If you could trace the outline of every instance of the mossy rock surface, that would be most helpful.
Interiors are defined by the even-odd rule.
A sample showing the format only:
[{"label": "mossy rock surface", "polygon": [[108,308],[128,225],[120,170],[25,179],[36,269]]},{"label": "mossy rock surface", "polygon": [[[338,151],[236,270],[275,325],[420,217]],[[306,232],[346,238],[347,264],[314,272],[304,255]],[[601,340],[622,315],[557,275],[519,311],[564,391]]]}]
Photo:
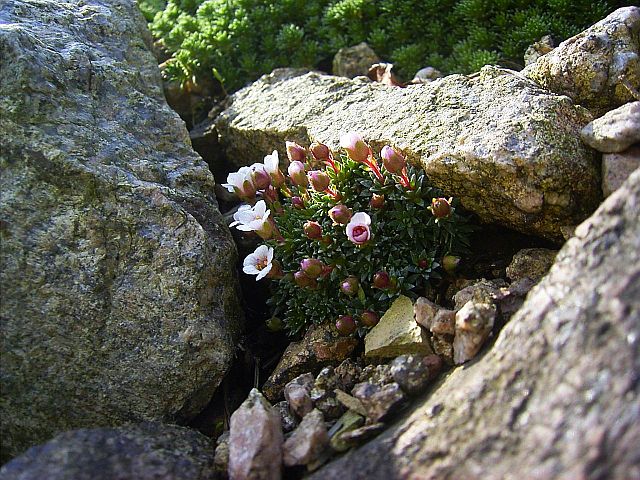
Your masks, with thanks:
[{"label": "mossy rock surface", "polygon": [[68,2],[15,0],[0,8],[0,93],[1,243],[1,388],[0,411],[3,461],[63,430],[147,419],[184,420],[193,416],[207,403],[225,373],[233,354],[233,338],[241,328],[233,241],[216,206],[213,178],[203,161],[192,151],[184,124],[165,104],[157,64],[147,48],[150,38],[143,19],[133,1],[74,0]]}]

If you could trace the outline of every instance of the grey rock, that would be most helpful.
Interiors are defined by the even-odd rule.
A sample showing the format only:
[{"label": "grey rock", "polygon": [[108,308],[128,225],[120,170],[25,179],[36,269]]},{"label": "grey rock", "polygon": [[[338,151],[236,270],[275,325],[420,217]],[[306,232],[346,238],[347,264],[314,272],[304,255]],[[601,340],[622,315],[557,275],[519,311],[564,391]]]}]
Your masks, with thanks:
[{"label": "grey rock", "polygon": [[640,145],[634,145],[623,152],[617,153],[603,154],[602,161],[602,188],[604,196],[608,196],[620,187],[631,173],[640,167]]},{"label": "grey rock", "polygon": [[359,76],[366,76],[371,66],[381,61],[373,49],[364,41],[359,44],[351,47],[340,48],[334,57],[332,71],[334,75],[351,78]]},{"label": "grey rock", "polygon": [[511,283],[508,288],[502,287],[495,300],[502,322],[507,323],[512,316],[523,304],[526,296],[537,282],[528,277],[525,277]]},{"label": "grey rock", "polygon": [[414,76],[410,83],[415,84],[429,83],[434,80],[443,77],[443,74],[438,70],[432,67],[426,67],[419,70]]},{"label": "grey rock", "polygon": [[314,378],[310,372],[297,377],[287,384],[284,389],[284,394],[285,398],[293,412],[299,417],[302,418],[313,409],[313,403],[310,397],[310,392],[313,386]]},{"label": "grey rock", "polygon": [[230,432],[226,431],[216,440],[216,445],[214,457],[214,462],[217,473],[221,476],[225,478],[227,477],[228,466],[229,460],[229,444]]},{"label": "grey rock", "polygon": [[401,406],[405,403],[406,397],[399,385],[394,382],[381,386],[368,382],[364,382],[356,385],[352,391],[353,396],[359,400],[363,405],[367,412],[367,423],[375,423],[388,420],[398,412]]},{"label": "grey rock", "polygon": [[281,421],[283,432],[286,433],[293,431],[299,423],[295,416],[292,412],[287,401],[282,401],[275,404],[274,406],[280,414]]},{"label": "grey rock", "polygon": [[216,476],[212,441],[198,432],[183,427],[151,423],[113,428],[82,429],[61,433],[46,443],[32,447],[0,468],[0,477],[4,480],[142,480],[208,480]]},{"label": "grey rock", "polygon": [[640,8],[629,6],[615,11],[601,21],[579,34],[563,42],[551,52],[541,57],[534,63],[525,68],[522,73],[546,89],[572,98],[575,102],[588,108],[597,116],[634,99],[633,96],[622,80],[623,76],[636,91],[640,88]]},{"label": "grey rock", "polygon": [[0,7],[0,159],[2,199],[0,205],[2,250],[0,256],[2,363],[0,414],[3,460],[62,431],[80,427],[111,426],[142,420],[186,421],[200,411],[210,399],[232,360],[233,338],[239,335],[241,319],[237,290],[235,246],[216,206],[213,178],[202,160],[192,151],[184,124],[165,102],[156,61],[148,49],[151,40],[144,20],[133,1],[98,2],[86,0],[54,1],[14,0]]},{"label": "grey rock", "polygon": [[361,401],[354,397],[339,389],[334,390],[336,399],[348,409],[353,411],[363,416],[367,416],[367,412]]},{"label": "grey rock", "polygon": [[338,459],[310,477],[314,480],[416,478],[474,478],[515,480],[525,478],[598,478],[619,479],[640,478],[640,393],[637,385],[640,374],[640,179],[640,171],[635,171],[622,187],[608,198],[591,218],[578,227],[575,235],[561,249],[551,270],[529,294],[523,306],[501,331],[492,349],[475,363],[456,369],[425,399],[417,403],[412,413],[378,438]]},{"label": "grey rock", "polygon": [[285,442],[283,447],[284,459],[285,466],[305,465],[317,460],[320,455],[329,445],[329,436],[324,421],[323,413],[315,409],[305,416],[300,424],[292,434]]},{"label": "grey rock", "polygon": [[593,148],[601,152],[608,153],[622,152],[635,143],[640,143],[640,101],[634,101],[610,111],[586,125],[580,132],[582,139]]},{"label": "grey rock", "polygon": [[313,387],[309,393],[315,407],[322,412],[327,420],[338,418],[344,413],[345,409],[342,403],[336,398],[335,389],[340,387],[339,380],[333,367],[324,367],[319,373],[315,380]]},{"label": "grey rock", "polygon": [[228,108],[215,120],[221,146],[229,158],[243,165],[261,161],[265,154],[276,149],[285,157],[285,139],[308,145],[314,139],[337,149],[340,134],[351,130],[360,132],[377,153],[387,142],[402,150],[410,162],[422,166],[433,183],[450,195],[459,197],[466,208],[476,213],[486,222],[499,223],[524,232],[558,240],[562,238],[558,226],[578,223],[595,209],[600,201],[600,167],[593,152],[578,137],[579,130],[593,119],[587,111],[573,105],[569,99],[542,90],[518,73],[486,66],[474,77],[451,75],[425,85],[414,85],[403,89],[377,84],[366,84],[341,78],[313,73],[274,83],[266,76],[234,95]]},{"label": "grey rock", "polygon": [[379,422],[370,424],[344,432],[340,436],[340,441],[350,447],[358,446],[383,432],[386,426],[383,422]]},{"label": "grey rock", "polygon": [[458,365],[466,362],[476,356],[482,346],[487,339],[493,328],[495,321],[497,308],[493,303],[471,299],[456,314],[456,318],[455,333],[453,343],[453,357],[454,363]]},{"label": "grey rock", "polygon": [[470,285],[458,291],[453,297],[455,304],[455,310],[459,310],[472,299],[476,299],[488,303],[493,303],[496,298],[500,295],[500,289],[503,287],[507,287],[509,285],[502,279],[487,280],[483,278],[475,281]]},{"label": "grey rock", "polygon": [[416,323],[429,330],[432,334],[445,335],[453,335],[455,327],[455,311],[446,309],[438,305],[424,297],[419,297],[414,306]]},{"label": "grey rock", "polygon": [[438,355],[421,356],[417,355],[401,355],[393,360],[390,364],[390,372],[394,380],[401,388],[405,392],[410,395],[417,395],[423,391],[439,373],[442,363]]},{"label": "grey rock", "polygon": [[518,251],[514,256],[506,271],[508,276],[512,281],[516,281],[528,277],[537,283],[548,271],[553,263],[558,251],[544,248],[531,248]]},{"label": "grey rock", "polygon": [[557,47],[557,43],[554,38],[550,35],[544,35],[540,40],[529,46],[525,52],[524,57],[524,62],[525,66],[535,63],[540,57],[548,53]]},{"label": "grey rock", "polygon": [[257,389],[252,389],[247,399],[231,416],[230,425],[229,452],[229,461],[228,472],[230,480],[258,479],[263,480],[280,480],[282,471],[283,445],[283,436],[279,412],[273,407],[268,402]]},{"label": "grey rock", "polygon": [[385,363],[386,364],[373,365],[369,365],[364,368],[361,373],[359,380],[361,382],[369,382],[374,384],[380,386],[393,382],[393,378],[390,369],[390,365]]},{"label": "grey rock", "polygon": [[349,391],[359,380],[362,370],[361,366],[352,359],[346,359],[337,367],[333,370],[336,376],[336,383],[337,387],[345,391]]}]

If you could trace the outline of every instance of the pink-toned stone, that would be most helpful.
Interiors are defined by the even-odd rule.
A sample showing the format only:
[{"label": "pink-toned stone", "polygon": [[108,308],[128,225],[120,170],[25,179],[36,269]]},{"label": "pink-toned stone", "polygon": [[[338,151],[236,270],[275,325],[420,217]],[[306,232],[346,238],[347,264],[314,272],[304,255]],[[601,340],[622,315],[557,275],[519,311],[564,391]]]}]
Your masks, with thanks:
[{"label": "pink-toned stone", "polygon": [[453,343],[454,363],[458,365],[464,363],[474,357],[478,352],[488,337],[493,327],[496,315],[496,308],[494,304],[490,303],[481,303],[470,299],[456,314],[456,324],[455,335]]},{"label": "pink-toned stone", "polygon": [[316,409],[314,409],[305,416],[300,424],[287,440],[284,444],[283,450],[284,454],[284,464],[287,466],[302,465],[306,465],[316,460],[327,447],[329,443],[329,436],[324,421],[323,413]]},{"label": "pink-toned stone", "polygon": [[246,400],[232,415],[230,421],[229,454],[229,461],[228,472],[230,480],[280,480],[282,473],[282,455],[283,437],[279,412],[267,401],[257,389],[253,389]]},{"label": "pink-toned stone", "polygon": [[284,395],[292,411],[301,418],[303,417],[313,409],[313,403],[310,397],[310,393],[315,379],[311,373],[307,373],[297,377],[287,384],[284,389]]}]

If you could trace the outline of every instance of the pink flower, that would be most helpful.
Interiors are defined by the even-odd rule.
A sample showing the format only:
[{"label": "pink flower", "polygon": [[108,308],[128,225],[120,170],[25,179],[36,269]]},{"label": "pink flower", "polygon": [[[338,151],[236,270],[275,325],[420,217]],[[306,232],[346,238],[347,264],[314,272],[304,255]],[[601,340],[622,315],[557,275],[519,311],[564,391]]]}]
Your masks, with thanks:
[{"label": "pink flower", "polygon": [[344,134],[340,137],[340,146],[345,149],[349,157],[353,160],[360,163],[366,163],[371,153],[370,147],[367,145],[359,134],[352,132]]},{"label": "pink flower", "polygon": [[300,161],[295,160],[290,163],[288,169],[288,173],[293,183],[298,186],[306,188],[308,184],[308,179],[306,175],[304,164]]},{"label": "pink flower", "polygon": [[381,155],[383,164],[388,171],[395,174],[400,174],[402,170],[406,165],[406,161],[404,157],[396,150],[389,145],[385,145],[381,151]]},{"label": "pink flower", "polygon": [[370,216],[366,213],[362,212],[356,212],[346,227],[346,234],[350,241],[357,245],[361,245],[369,241],[371,234],[370,228],[371,220]]},{"label": "pink flower", "polygon": [[297,161],[304,162],[306,158],[306,154],[307,152],[305,148],[298,144],[294,142],[286,141],[286,145],[287,155],[290,161]]}]

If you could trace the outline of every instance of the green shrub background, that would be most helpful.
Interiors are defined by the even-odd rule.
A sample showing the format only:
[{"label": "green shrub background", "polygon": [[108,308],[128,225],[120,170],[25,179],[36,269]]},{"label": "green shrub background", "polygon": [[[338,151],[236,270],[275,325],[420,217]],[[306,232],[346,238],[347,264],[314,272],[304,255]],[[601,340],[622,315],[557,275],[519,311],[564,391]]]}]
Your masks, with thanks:
[{"label": "green shrub background", "polygon": [[383,59],[394,63],[400,76],[409,80],[418,69],[431,65],[446,73],[470,73],[489,63],[515,68],[523,65],[522,57],[527,47],[544,35],[552,34],[561,39],[574,35],[624,4],[608,0],[591,1],[553,0],[520,1],[516,0],[288,0],[168,0],[140,0],[140,7],[149,21],[152,32],[172,56],[166,71],[168,76],[183,82],[214,75],[222,79],[227,90],[235,90],[278,67],[329,67],[331,59],[339,48],[367,41]]}]

